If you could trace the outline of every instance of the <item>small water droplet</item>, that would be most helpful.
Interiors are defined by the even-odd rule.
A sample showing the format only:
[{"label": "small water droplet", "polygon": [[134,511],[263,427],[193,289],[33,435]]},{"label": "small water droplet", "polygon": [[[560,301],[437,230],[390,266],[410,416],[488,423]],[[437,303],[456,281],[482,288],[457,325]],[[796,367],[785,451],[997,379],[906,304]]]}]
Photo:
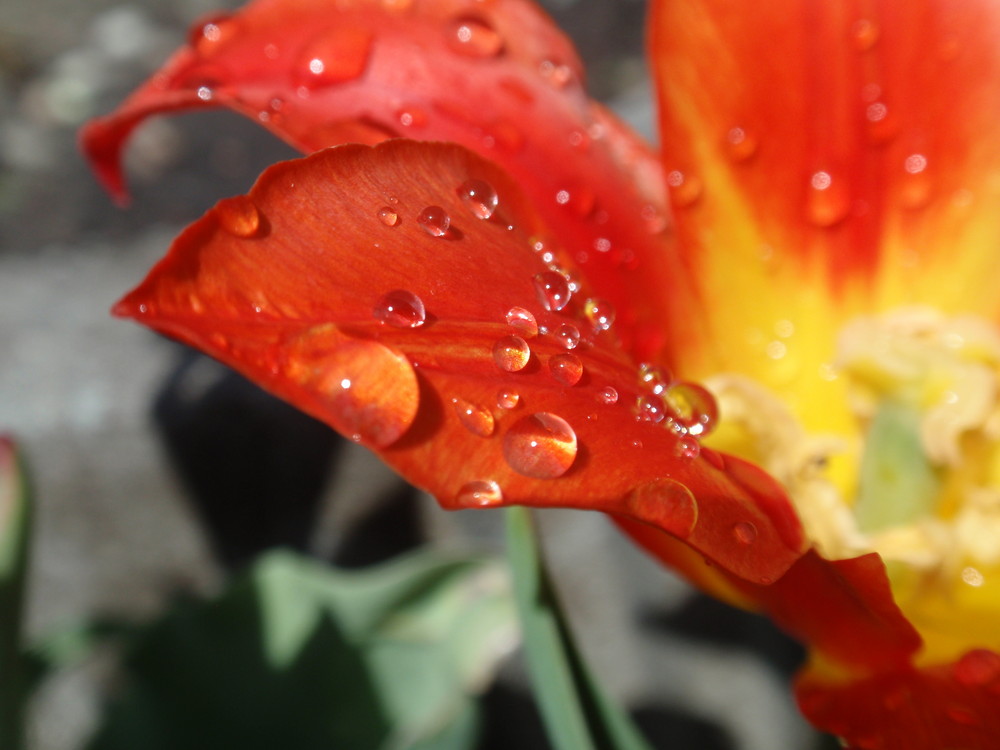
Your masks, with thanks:
[{"label": "small water droplet", "polygon": [[574,72],[570,66],[550,60],[545,60],[539,64],[539,71],[542,77],[551,85],[559,89],[564,88],[575,79]]},{"label": "small water droplet", "polygon": [[190,27],[188,38],[188,42],[199,55],[206,56],[210,55],[220,48],[222,44],[237,35],[239,25],[238,21],[230,14],[217,14],[200,21]]},{"label": "small water droplet", "polygon": [[733,127],[727,131],[725,141],[726,149],[727,153],[732,160],[738,162],[742,162],[751,158],[757,152],[757,139],[745,129],[741,127]]},{"label": "small water droplet", "polygon": [[571,324],[561,324],[556,330],[554,335],[559,342],[565,349],[570,350],[574,349],[579,345],[580,339],[580,334],[578,329]]},{"label": "small water droplet", "polygon": [[985,686],[1000,679],[1000,654],[984,649],[976,649],[966,653],[955,663],[953,670],[956,680],[963,685],[972,686]]},{"label": "small water droplet", "polygon": [[248,195],[239,195],[219,201],[215,208],[215,214],[220,225],[227,232],[237,237],[248,238],[256,234],[260,226],[260,214],[253,200]]},{"label": "small water droplet", "polygon": [[467,430],[475,435],[485,438],[493,435],[495,424],[494,417],[490,411],[460,398],[453,398],[452,401],[457,415],[460,421]]},{"label": "small water droplet", "polygon": [[701,447],[697,439],[690,435],[681,435],[679,438],[675,447],[675,453],[678,457],[690,459],[696,458],[700,455]]},{"label": "small water droplet", "polygon": [[709,391],[696,383],[678,382],[668,387],[663,395],[672,419],[687,432],[693,435],[708,434],[715,426],[718,419],[718,409],[715,399]]},{"label": "small water droplet", "polygon": [[528,339],[533,338],[538,335],[539,329],[535,318],[533,314],[525,308],[516,306],[509,309],[505,315],[505,319],[506,323],[519,332],[522,337]]},{"label": "small water droplet", "polygon": [[862,52],[867,51],[873,48],[879,37],[879,30],[878,26],[874,21],[867,19],[860,19],[851,26],[851,36],[857,50]]},{"label": "small water droplet", "polygon": [[383,324],[398,328],[416,328],[424,324],[426,320],[426,314],[424,304],[418,296],[407,290],[394,290],[384,295],[375,306],[373,310],[373,316]]},{"label": "small water droplet", "polygon": [[507,389],[501,389],[497,394],[497,405],[499,409],[510,410],[515,408],[519,405],[520,398],[519,394],[515,391]]},{"label": "small water droplet", "polygon": [[415,107],[405,107],[396,112],[397,121],[404,127],[409,128],[417,128],[425,126],[428,121],[428,115],[422,110]]},{"label": "small water droplet", "polygon": [[611,386],[606,386],[598,391],[597,397],[600,402],[607,405],[613,405],[617,403],[619,396],[617,390]]},{"label": "small water droplet", "polygon": [[652,234],[658,234],[664,232],[669,225],[669,220],[666,213],[657,206],[650,203],[644,205],[640,212],[647,229]]},{"label": "small water droplet", "polygon": [[755,525],[750,522],[743,521],[735,523],[732,530],[733,535],[737,542],[744,545],[752,544],[757,539],[757,530]]},{"label": "small water droplet", "polygon": [[616,312],[613,306],[608,302],[604,300],[595,298],[585,300],[583,312],[585,317],[595,332],[604,331],[610,329],[615,319]]},{"label": "small water droplet", "polygon": [[639,365],[638,374],[638,379],[641,384],[652,393],[658,395],[662,394],[671,382],[671,374],[663,368],[649,363],[643,363]]},{"label": "small water droplet", "polygon": [[554,379],[563,384],[569,386],[575,386],[580,380],[583,373],[583,365],[581,360],[575,355],[568,353],[553,355],[549,360],[549,369]]},{"label": "small water droplet", "polygon": [[529,346],[521,336],[511,335],[500,339],[494,344],[493,351],[494,361],[500,369],[509,372],[516,372],[522,370],[528,363],[531,354]]},{"label": "small water droplet", "polygon": [[921,208],[928,203],[931,193],[931,184],[927,170],[927,159],[923,154],[915,153],[906,157],[904,161],[904,173],[901,189],[901,200],[906,207],[912,209]]},{"label": "small water droplet", "polygon": [[630,491],[626,499],[627,511],[641,521],[662,529],[682,539],[687,538],[693,530],[697,522],[698,514],[698,505],[692,492],[683,483],[667,478],[659,478],[646,483]]},{"label": "small water droplet", "polygon": [[491,480],[476,480],[467,483],[461,487],[455,501],[455,505],[459,507],[491,507],[501,505],[503,501],[502,491],[497,483]]},{"label": "small water droplet", "polygon": [[678,170],[674,170],[668,173],[666,180],[670,190],[671,201],[675,207],[684,208],[693,205],[700,197],[702,193],[702,185],[700,180],[692,175],[686,174]]},{"label": "small water droplet", "polygon": [[575,460],[577,453],[577,437],[571,426],[562,418],[547,412],[540,412],[522,418],[512,425],[504,437],[503,445],[505,460],[514,471],[525,476],[544,479],[560,477],[567,472]]},{"label": "small water droplet", "polygon": [[560,311],[565,308],[571,298],[571,293],[568,281],[564,275],[555,271],[547,271],[537,274],[534,278],[534,283],[538,300],[545,310],[555,312]]},{"label": "small water droplet", "polygon": [[827,171],[817,171],[810,176],[806,210],[808,218],[814,225],[824,228],[829,228],[846,218],[850,207],[850,200],[848,192],[842,180],[836,179]]},{"label": "small water droplet", "polygon": [[466,56],[478,58],[488,58],[497,56],[502,52],[504,45],[503,38],[491,24],[484,19],[476,17],[458,17],[449,23],[446,34],[449,45],[453,51]]},{"label": "small water droplet", "polygon": [[458,190],[458,194],[468,209],[478,218],[483,220],[490,219],[498,205],[498,197],[495,189],[489,183],[482,180],[471,179],[462,183]]},{"label": "small water droplet", "polygon": [[418,224],[430,235],[434,237],[439,237],[443,236],[447,233],[450,226],[450,217],[442,207],[433,205],[424,208],[417,217]]},{"label": "small water droplet", "polygon": [[327,28],[315,39],[304,47],[299,57],[300,62],[297,71],[297,82],[308,90],[354,80],[362,74],[367,66],[373,40],[372,31],[356,26],[342,25]]},{"label": "small water droplet", "polygon": [[206,85],[202,85],[204,86],[199,86],[196,92],[197,97],[202,101],[211,101],[214,95],[212,88]]},{"label": "small water droplet", "polygon": [[399,223],[399,216],[397,212],[388,207],[381,207],[378,212],[378,219],[385,225],[391,227],[397,226]]},{"label": "small water droplet", "polygon": [[661,422],[666,418],[665,407],[661,397],[654,395],[645,395],[637,398],[635,406],[636,418],[639,421],[657,424]]}]

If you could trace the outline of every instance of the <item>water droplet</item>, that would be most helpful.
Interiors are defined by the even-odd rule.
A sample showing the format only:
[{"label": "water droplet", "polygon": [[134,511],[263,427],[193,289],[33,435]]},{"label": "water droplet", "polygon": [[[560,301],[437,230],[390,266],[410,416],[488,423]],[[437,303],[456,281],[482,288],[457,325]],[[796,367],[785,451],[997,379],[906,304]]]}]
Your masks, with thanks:
[{"label": "water droplet", "polygon": [[669,372],[658,366],[648,363],[644,363],[639,365],[638,376],[639,382],[652,393],[658,395],[663,393],[671,382],[671,376]]},{"label": "water droplet", "polygon": [[549,369],[554,379],[563,384],[569,386],[575,386],[580,380],[583,373],[583,365],[581,360],[575,355],[568,353],[553,355],[549,360]]},{"label": "water droplet", "polygon": [[372,31],[355,26],[342,25],[327,28],[315,39],[303,48],[299,58],[300,62],[297,71],[297,82],[308,90],[354,80],[363,73],[367,65],[373,41]]},{"label": "water droplet", "polygon": [[657,206],[650,203],[644,205],[640,212],[647,229],[652,234],[658,234],[664,232],[669,225],[669,220],[666,213]]},{"label": "water droplet", "polygon": [[538,335],[539,329],[535,317],[531,312],[524,308],[515,306],[509,309],[505,316],[506,323],[516,330],[525,338],[533,338]]},{"label": "water droplet", "polygon": [[840,179],[835,180],[827,171],[817,171],[811,175],[807,200],[807,216],[814,225],[825,228],[831,227],[843,220],[847,216],[850,206],[850,199],[846,187]]},{"label": "water droplet", "polygon": [[502,52],[504,45],[503,39],[493,26],[484,19],[473,17],[461,17],[452,20],[447,29],[447,39],[450,47],[453,51],[466,56],[480,58],[488,58],[497,56]]},{"label": "water droplet", "polygon": [[670,190],[671,201],[675,207],[684,208],[692,205],[701,197],[702,187],[700,180],[692,175],[688,175],[678,170],[674,170],[668,173],[666,180]]},{"label": "water droplet", "polygon": [[459,398],[453,398],[452,401],[460,421],[467,430],[475,435],[485,438],[493,435],[495,424],[494,417],[490,411]]},{"label": "water droplet", "polygon": [[540,412],[522,418],[512,425],[504,437],[503,445],[505,460],[514,471],[525,476],[544,479],[560,477],[567,472],[575,460],[577,453],[577,438],[573,429],[565,420],[551,413]]},{"label": "water droplet", "polygon": [[984,649],[975,649],[964,654],[955,664],[953,669],[956,680],[963,685],[972,686],[983,686],[994,682],[1000,679],[1000,654]]},{"label": "water droplet", "polygon": [[588,217],[593,213],[596,206],[596,194],[588,188],[579,186],[559,189],[555,194],[556,203],[569,209],[579,218],[584,219]]},{"label": "water droplet", "polygon": [[575,77],[573,70],[570,66],[550,60],[545,60],[539,64],[539,71],[542,77],[551,85],[557,88],[565,88]]},{"label": "water droplet", "polygon": [[202,101],[211,101],[214,95],[212,88],[206,85],[202,85],[204,86],[199,86],[196,92],[197,97]]},{"label": "water droplet", "polygon": [[851,36],[857,50],[862,52],[870,50],[874,46],[878,39],[879,35],[879,30],[878,26],[875,22],[868,19],[860,19],[853,24],[851,28]]},{"label": "water droplet", "polygon": [[482,180],[471,179],[464,182],[458,189],[458,194],[468,209],[479,219],[489,219],[493,214],[498,204],[498,196],[492,185]]},{"label": "water droplet", "polygon": [[227,232],[237,237],[248,238],[256,234],[260,226],[260,214],[254,202],[249,196],[242,195],[220,200],[215,208],[215,214],[220,225]]},{"label": "water droplet", "polygon": [[559,342],[565,349],[570,350],[574,349],[579,345],[580,339],[580,334],[578,329],[571,324],[561,324],[556,330],[554,335]]},{"label": "water droplet", "polygon": [[904,161],[904,173],[901,189],[901,201],[907,208],[914,209],[920,208],[926,205],[930,198],[931,192],[931,184],[927,170],[927,159],[923,154],[915,153],[908,156]]},{"label": "water droplet", "polygon": [[454,504],[459,507],[490,507],[501,505],[503,501],[501,489],[495,481],[487,480],[476,480],[467,483],[460,488]]},{"label": "water droplet", "polygon": [[662,529],[682,539],[689,537],[697,522],[698,510],[697,503],[692,493],[684,484],[670,478],[659,478],[646,483],[632,490],[626,498],[627,511],[641,521]]},{"label": "water droplet", "polygon": [[733,161],[740,162],[746,161],[756,153],[758,144],[755,137],[742,127],[732,127],[726,134],[725,142],[728,155]]},{"label": "water droplet", "polygon": [[432,205],[424,208],[417,217],[417,221],[424,230],[430,235],[435,237],[439,237],[443,236],[447,233],[450,226],[450,218],[446,211],[441,207]]},{"label": "water droplet", "polygon": [[585,300],[584,307],[584,316],[590,324],[594,331],[605,331],[610,329],[615,319],[615,310],[611,303],[601,299],[593,298]]},{"label": "water droplet", "polygon": [[707,389],[695,383],[679,382],[668,387],[663,395],[674,422],[692,435],[708,434],[715,426],[718,418],[718,411],[715,399]]},{"label": "water droplet", "polygon": [[538,300],[546,311],[560,311],[565,308],[571,297],[569,282],[563,274],[553,271],[538,273],[534,278],[534,283]]},{"label": "water droplet", "polygon": [[418,296],[408,290],[394,290],[384,295],[374,307],[373,312],[374,317],[383,324],[398,328],[416,328],[424,324],[426,320],[426,314],[424,304]]},{"label": "water droplet", "polygon": [[520,397],[516,391],[506,389],[501,389],[497,394],[497,405],[499,409],[510,410],[515,408],[519,405]]},{"label": "water droplet", "polygon": [[500,369],[509,372],[519,371],[527,365],[531,354],[529,346],[521,336],[511,335],[500,339],[494,344],[493,351],[494,361]]},{"label": "water droplet", "polygon": [[657,424],[663,421],[666,417],[664,404],[661,398],[655,395],[646,395],[637,398],[635,407],[636,417],[637,421],[648,422]]},{"label": "water droplet", "polygon": [[606,386],[598,391],[597,397],[600,402],[607,405],[613,405],[617,403],[619,396],[617,390],[611,386]]},{"label": "water droplet", "polygon": [[748,545],[753,543],[757,537],[757,530],[755,525],[750,522],[743,521],[735,523],[732,530],[735,540],[741,544]]},{"label": "water droplet", "polygon": [[362,340],[345,342],[317,362],[311,370],[320,373],[313,389],[326,394],[329,407],[320,415],[339,431],[354,440],[378,447],[386,447],[400,438],[414,421],[419,405],[419,386],[412,366],[406,357],[377,342]]},{"label": "water droplet", "polygon": [[401,126],[408,128],[413,127],[417,128],[425,126],[429,120],[427,114],[420,109],[413,107],[406,107],[397,111],[396,117]]},{"label": "water droplet", "polygon": [[682,435],[679,438],[675,447],[675,453],[678,457],[690,459],[696,458],[700,455],[701,447],[697,439],[690,435]]},{"label": "water droplet", "polygon": [[220,48],[223,43],[235,36],[238,31],[239,23],[234,17],[228,14],[218,14],[197,22],[190,27],[188,38],[189,45],[194,48],[197,53],[203,56],[210,55]]},{"label": "water droplet", "polygon": [[397,226],[399,222],[399,216],[397,212],[388,207],[381,207],[378,212],[378,219],[385,225],[391,227]]}]

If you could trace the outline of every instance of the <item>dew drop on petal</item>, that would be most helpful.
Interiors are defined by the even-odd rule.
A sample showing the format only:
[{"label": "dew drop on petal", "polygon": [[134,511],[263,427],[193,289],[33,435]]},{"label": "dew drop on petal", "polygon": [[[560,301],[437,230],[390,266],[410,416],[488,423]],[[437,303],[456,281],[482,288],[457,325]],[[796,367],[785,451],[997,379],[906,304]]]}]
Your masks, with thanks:
[{"label": "dew drop on petal", "polygon": [[575,386],[580,380],[583,373],[583,364],[579,357],[573,354],[568,353],[553,355],[549,360],[549,369],[554,379],[563,384],[569,386]]},{"label": "dew drop on petal", "polygon": [[615,319],[615,310],[611,303],[601,299],[591,298],[584,303],[584,315],[592,327],[594,331],[605,331],[610,329]]},{"label": "dew drop on petal", "polygon": [[501,489],[495,481],[489,480],[476,480],[467,483],[461,487],[454,503],[455,507],[492,507],[502,504],[503,500]]},{"label": "dew drop on petal", "polygon": [[463,426],[470,432],[477,436],[485,438],[493,434],[495,426],[495,419],[490,411],[460,398],[453,398],[452,401],[459,419]]},{"label": "dew drop on petal", "polygon": [[359,77],[367,66],[374,37],[372,32],[361,27],[344,25],[325,29],[316,39],[304,47],[300,54],[297,75],[298,83],[308,89],[323,87],[353,80]]},{"label": "dew drop on petal", "polygon": [[539,412],[519,419],[504,436],[503,445],[505,461],[515,472],[529,477],[547,479],[560,477],[567,472],[575,460],[577,453],[577,437],[571,426],[562,418],[547,412]]},{"label": "dew drop on petal", "polygon": [[462,183],[458,190],[458,194],[464,204],[475,217],[484,220],[491,218],[498,205],[498,195],[492,185],[482,180],[471,179]]},{"label": "dew drop on petal", "polygon": [[555,330],[554,334],[561,346],[568,350],[574,349],[579,345],[580,339],[580,334],[578,329],[573,324],[562,324]]},{"label": "dew drop on petal", "polygon": [[422,227],[425,232],[434,237],[439,237],[443,236],[447,233],[450,226],[450,218],[446,211],[441,207],[432,205],[424,208],[419,214],[417,218],[418,224]]},{"label": "dew drop on petal", "polygon": [[637,398],[635,406],[636,420],[643,422],[649,422],[655,424],[662,422],[666,418],[664,402],[658,395],[645,395]]},{"label": "dew drop on petal", "polygon": [[757,141],[755,137],[742,127],[734,127],[727,131],[725,140],[726,152],[731,159],[736,162],[742,162],[751,158],[757,152]]},{"label": "dew drop on petal", "polygon": [[520,333],[523,338],[533,338],[538,335],[539,329],[535,317],[531,312],[524,308],[515,306],[509,309],[505,315],[505,322]]},{"label": "dew drop on petal", "polygon": [[260,214],[253,200],[248,195],[239,195],[219,201],[215,208],[215,214],[221,227],[227,232],[237,237],[248,238],[256,234],[260,226]]},{"label": "dew drop on petal", "polygon": [[674,170],[668,173],[666,180],[670,190],[671,201],[675,207],[683,208],[691,206],[698,201],[702,193],[702,184],[698,178],[678,170]]},{"label": "dew drop on petal", "polygon": [[600,402],[607,405],[613,405],[617,403],[619,396],[617,390],[611,386],[606,386],[598,391],[597,397]]},{"label": "dew drop on petal", "polygon": [[228,14],[217,14],[194,24],[189,30],[188,43],[202,56],[209,56],[218,49],[222,44],[236,35],[239,29],[239,23],[236,18]]},{"label": "dew drop on petal", "polygon": [[879,27],[874,21],[867,19],[860,19],[851,26],[851,36],[857,50],[863,52],[873,48],[879,37]]},{"label": "dew drop on petal", "polygon": [[732,529],[733,535],[737,542],[744,545],[748,545],[754,542],[757,537],[757,528],[753,523],[745,521],[735,523]]},{"label": "dew drop on petal", "polygon": [[524,368],[528,363],[531,354],[529,345],[521,336],[511,335],[499,339],[493,346],[493,357],[495,362],[500,369],[509,372],[517,372]]},{"label": "dew drop on petal", "polygon": [[391,227],[397,226],[399,222],[399,216],[397,212],[388,207],[383,207],[379,209],[377,216],[383,225]]},{"label": "dew drop on petal", "polygon": [[416,328],[424,324],[426,320],[426,312],[422,300],[415,294],[407,290],[394,290],[384,295],[374,307],[373,312],[374,317],[383,324],[398,328]]},{"label": "dew drop on petal", "polygon": [[708,434],[716,425],[718,418],[718,409],[715,399],[707,389],[695,383],[685,382],[677,382],[667,388],[662,394],[674,422],[692,435]]},{"label": "dew drop on petal", "polygon": [[679,457],[689,459],[697,458],[700,454],[701,450],[700,444],[696,438],[690,435],[682,435],[679,438],[675,447],[675,454]]},{"label": "dew drop on petal", "polygon": [[406,357],[377,342],[358,340],[341,344],[316,364],[316,371],[322,373],[313,388],[321,393],[325,393],[328,407],[322,415],[333,427],[353,440],[378,447],[386,447],[400,438],[413,423],[419,406],[419,386],[412,366]]},{"label": "dew drop on petal", "polygon": [[515,391],[508,389],[501,389],[497,394],[497,407],[501,409],[508,410],[514,409],[518,406],[520,399],[519,394]]},{"label": "dew drop on petal", "polygon": [[643,386],[652,393],[657,395],[661,394],[665,391],[671,380],[671,375],[667,371],[660,367],[649,363],[644,363],[639,366],[638,375],[638,379]]},{"label": "dew drop on petal", "polygon": [[806,208],[807,217],[811,223],[822,228],[832,227],[847,217],[850,207],[850,196],[842,179],[835,179],[828,171],[817,171],[810,176]]},{"label": "dew drop on petal", "polygon": [[502,52],[504,45],[503,38],[495,28],[486,20],[478,17],[458,17],[449,23],[446,30],[446,37],[450,48],[457,53],[470,57],[481,58],[489,58],[497,56]]},{"label": "dew drop on petal", "polygon": [[694,496],[688,487],[678,481],[667,478],[660,478],[646,483],[630,491],[626,499],[627,512],[644,522],[662,529],[682,539],[689,537],[697,522],[698,507]]},{"label": "dew drop on petal", "polygon": [[555,271],[548,271],[537,274],[534,278],[534,283],[538,300],[545,310],[554,312],[563,310],[570,300],[571,292],[568,280],[563,274]]}]

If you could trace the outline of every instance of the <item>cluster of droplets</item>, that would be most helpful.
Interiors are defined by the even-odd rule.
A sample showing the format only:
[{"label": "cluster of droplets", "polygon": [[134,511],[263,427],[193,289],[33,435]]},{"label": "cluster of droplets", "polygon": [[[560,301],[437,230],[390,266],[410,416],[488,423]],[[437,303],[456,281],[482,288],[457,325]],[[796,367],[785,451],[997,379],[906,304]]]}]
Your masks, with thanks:
[{"label": "cluster of droplets", "polygon": [[639,367],[637,376],[641,391],[634,405],[635,418],[639,421],[664,426],[677,436],[676,452],[679,457],[696,458],[700,453],[699,439],[713,430],[718,421],[718,407],[712,394],[703,386],[690,382],[673,380],[668,372],[654,365],[644,364]]}]

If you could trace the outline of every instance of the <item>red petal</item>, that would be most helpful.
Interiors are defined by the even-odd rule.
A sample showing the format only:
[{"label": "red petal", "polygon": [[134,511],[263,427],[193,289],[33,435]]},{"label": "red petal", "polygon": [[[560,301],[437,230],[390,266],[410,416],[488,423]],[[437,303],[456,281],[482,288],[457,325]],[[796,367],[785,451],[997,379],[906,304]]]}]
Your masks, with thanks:
[{"label": "red petal", "polygon": [[[374,448],[410,481],[431,491],[449,508],[501,502],[597,509],[637,519],[674,534],[736,574],[754,580],[781,575],[800,554],[803,537],[782,491],[746,470],[731,476],[718,456],[684,457],[677,435],[661,426],[637,420],[632,406],[641,392],[637,371],[610,331],[595,332],[585,316],[586,286],[559,312],[545,310],[535,276],[560,281],[532,245],[548,231],[524,196],[499,169],[459,147],[397,140],[376,147],[343,146],[270,168],[247,197],[225,200],[187,230],[139,288],[127,296],[115,310],[212,354],[313,415]],[[495,187],[500,206],[491,220],[477,219],[456,188],[472,178]],[[529,310],[548,332],[536,337],[505,321],[514,306]],[[445,236],[432,236],[419,221],[427,206],[439,207],[452,221]],[[498,342],[523,332],[531,352],[526,362],[513,351],[494,353]],[[752,524],[758,533],[752,545],[739,542],[732,531],[736,523]],[[563,270],[577,272],[571,260],[551,245]],[[426,305],[426,323],[410,328],[420,318],[412,294]],[[565,346],[576,327],[582,342],[570,353]],[[392,315],[380,300],[396,289]],[[618,391],[616,404],[601,395],[609,385]],[[518,394],[517,406],[511,406],[501,392]],[[560,371],[560,357],[571,365]]]},{"label": "red petal", "polygon": [[648,146],[586,97],[580,64],[569,42],[535,5],[525,0],[494,0],[472,4],[462,0],[356,0],[333,7],[325,0],[257,0],[235,15],[194,29],[192,44],[176,53],[163,70],[109,117],[90,124],[81,139],[104,182],[119,195],[123,189],[117,154],[130,131],[148,115],[189,107],[224,106],[240,111],[306,152],[349,141],[374,143],[394,135],[459,143],[503,165],[522,186],[564,244],[595,283],[598,294],[618,307],[621,336],[644,357],[651,356],[665,344],[659,322],[665,309],[662,292],[669,277],[664,258],[666,214],[658,161]]},{"label": "red petal", "polygon": [[904,670],[863,680],[829,684],[808,670],[797,682],[797,697],[803,713],[818,727],[845,739],[857,750],[940,750],[944,748],[961,748],[965,750],[994,750],[1000,731],[1000,655],[988,650],[975,650],[965,654],[956,664],[930,667],[918,670]]}]

